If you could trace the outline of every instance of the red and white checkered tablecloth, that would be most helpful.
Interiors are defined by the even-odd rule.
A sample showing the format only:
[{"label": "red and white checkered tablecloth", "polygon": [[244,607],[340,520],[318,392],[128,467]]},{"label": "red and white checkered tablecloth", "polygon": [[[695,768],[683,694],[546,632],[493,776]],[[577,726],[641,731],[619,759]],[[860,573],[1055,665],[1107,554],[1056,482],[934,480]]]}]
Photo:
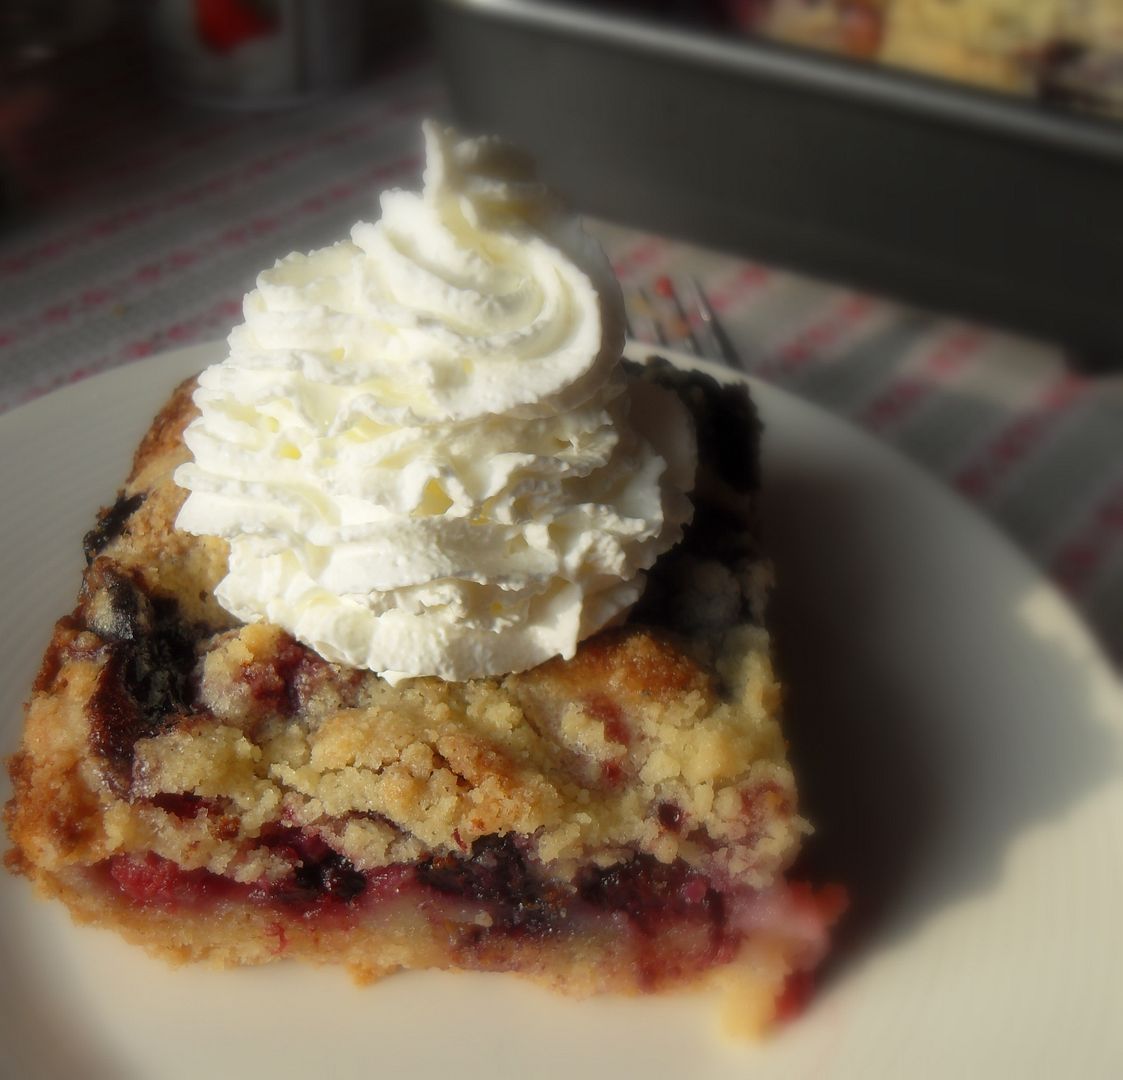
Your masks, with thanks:
[{"label": "red and white checkered tablecloth", "polygon": [[[10,409],[72,381],[185,344],[223,337],[240,315],[242,298],[259,270],[290,250],[306,250],[343,236],[356,219],[377,215],[377,194],[387,186],[418,184],[421,118],[444,109],[437,70],[424,61],[407,65],[341,97],[283,112],[249,114],[195,111],[143,99],[109,112],[96,103],[70,123],[67,163],[40,192],[37,212],[0,233],[0,410]],[[762,265],[605,223],[592,223],[625,285],[652,281],[667,273],[699,280],[750,371],[853,421],[910,456],[978,506],[1068,593],[1117,661],[1123,657],[1123,379],[1085,378],[1066,370],[1059,351],[996,330],[930,314]],[[128,153],[93,154],[104,140],[126,143],[121,133],[133,136]]]}]

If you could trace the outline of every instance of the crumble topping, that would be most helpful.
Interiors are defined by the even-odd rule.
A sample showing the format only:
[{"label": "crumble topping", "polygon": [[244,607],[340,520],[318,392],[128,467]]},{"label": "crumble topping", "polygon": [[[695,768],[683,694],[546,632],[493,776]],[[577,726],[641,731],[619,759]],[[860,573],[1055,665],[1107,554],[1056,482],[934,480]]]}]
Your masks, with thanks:
[{"label": "crumble topping", "polygon": [[[263,710],[244,674],[295,646],[276,628],[253,626],[219,636],[202,660],[199,702],[207,710],[183,715],[168,729],[136,741],[127,798],[110,796],[98,777],[86,776],[90,796],[100,798],[105,828],[72,854],[86,862],[121,851],[152,850],[189,868],[203,867],[244,880],[288,874],[292,865],[256,849],[271,822],[322,830],[324,840],[361,870],[415,859],[424,854],[465,851],[480,837],[513,833],[525,838],[526,851],[560,877],[571,877],[583,862],[607,866],[638,849],[665,863],[680,859],[710,874],[767,882],[789,860],[803,827],[794,813],[794,788],[772,712],[777,691],[759,632],[748,627],[734,637],[726,674],[731,700],[718,697],[711,677],[648,631],[634,630],[599,640],[573,660],[501,680],[452,685],[428,678],[394,689],[372,676],[359,680],[326,664],[308,700],[315,703],[297,719],[273,703]],[[187,819],[158,805],[161,796],[195,796],[204,809]],[[64,663],[59,679],[91,678],[90,661]],[[758,819],[768,821],[771,835],[759,833]]]}]

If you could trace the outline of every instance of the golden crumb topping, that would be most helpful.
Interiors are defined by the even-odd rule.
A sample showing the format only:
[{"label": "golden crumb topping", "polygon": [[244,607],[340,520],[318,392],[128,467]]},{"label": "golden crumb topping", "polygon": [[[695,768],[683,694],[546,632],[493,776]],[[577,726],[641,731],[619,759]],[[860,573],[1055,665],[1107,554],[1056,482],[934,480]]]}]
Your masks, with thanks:
[{"label": "golden crumb topping", "polygon": [[[610,865],[640,851],[667,863],[679,858],[711,875],[765,884],[791,859],[804,827],[794,812],[794,788],[775,714],[778,695],[762,630],[746,627],[730,636],[721,694],[713,678],[666,641],[642,629],[601,635],[566,663],[554,662],[515,677],[454,684],[424,678],[393,688],[376,678],[317,662],[303,692],[307,707],[291,711],[286,699],[261,693],[262,671],[288,663],[295,644],[276,627],[250,626],[213,637],[199,662],[201,711],[136,744],[128,797],[112,796],[94,775],[85,778],[105,822],[68,853],[58,844],[55,859],[94,862],[121,851],[153,851],[190,868],[201,866],[245,880],[288,873],[292,861],[269,855],[269,826],[279,822],[317,831],[360,870],[468,849],[481,836],[515,834],[525,839],[526,849],[557,878],[569,878],[584,864]],[[59,678],[96,680],[96,662],[77,660],[63,664]],[[85,710],[74,708],[71,753],[87,739]],[[166,808],[168,796],[194,796],[190,817]],[[32,721],[48,704],[42,697],[32,704]]]}]

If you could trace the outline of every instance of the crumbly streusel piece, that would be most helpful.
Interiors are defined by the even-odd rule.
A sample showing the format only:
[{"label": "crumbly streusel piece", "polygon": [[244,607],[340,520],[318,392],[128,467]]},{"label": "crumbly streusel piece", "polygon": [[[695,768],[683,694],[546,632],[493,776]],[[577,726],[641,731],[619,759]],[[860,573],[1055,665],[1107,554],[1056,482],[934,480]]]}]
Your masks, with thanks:
[{"label": "crumbly streusel piece", "polygon": [[837,900],[783,881],[805,831],[777,717],[779,698],[762,614],[769,573],[753,539],[756,419],[745,393],[655,364],[636,377],[658,378],[676,388],[697,419],[702,448],[695,519],[683,543],[661,561],[628,625],[592,637],[571,661],[554,660],[520,675],[458,683],[416,678],[392,688],[371,673],[329,663],[272,625],[238,625],[213,600],[227,554],[223,542],[178,533],[173,521],[184,496],[171,475],[186,455],[181,432],[193,414],[189,383],[178,389],[143,440],[126,486],[86,539],[88,564],[77,609],[58,623],[29,703],[23,745],[10,764],[15,793],[5,812],[14,847],[6,862],[85,921],[112,927],[168,958],[258,963],[284,956],[344,964],[366,979],[407,966],[512,970],[573,992],[634,991],[723,979],[751,991],[742,1021],[762,1021],[784,1006],[784,988],[820,958]]}]

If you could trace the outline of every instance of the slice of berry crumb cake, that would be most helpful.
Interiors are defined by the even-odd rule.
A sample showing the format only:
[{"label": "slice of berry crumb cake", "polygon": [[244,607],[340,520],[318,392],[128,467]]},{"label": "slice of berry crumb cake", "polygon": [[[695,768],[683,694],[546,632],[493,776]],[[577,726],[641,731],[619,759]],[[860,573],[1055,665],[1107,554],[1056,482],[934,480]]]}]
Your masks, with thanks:
[{"label": "slice of berry crumb cake", "polygon": [[181,433],[194,414],[190,382],[177,390],[140,444],[129,481],[84,540],[88,563],[76,609],[57,623],[29,702],[22,746],[9,762],[15,792],[4,813],[11,841],[5,865],[69,907],[76,921],[111,928],[169,960],[255,965],[285,957],[344,965],[364,982],[402,969],[449,968],[515,972],[573,994],[650,991],[715,984],[725,986],[736,1026],[754,1029],[791,1013],[803,998],[842,904],[840,893],[784,879],[809,827],[800,817],[778,716],[779,695],[763,615],[771,570],[757,549],[754,510],[758,424],[746,391],[657,361],[629,373],[673,388],[693,415],[700,442],[694,519],[681,543],[656,563],[645,595],[625,624],[592,636],[569,662],[557,658],[521,674],[459,682],[417,677],[392,686],[373,674],[326,661],[271,624],[240,625],[215,602],[214,589],[225,568],[225,542],[175,530],[184,493],[171,474],[188,456]]}]

